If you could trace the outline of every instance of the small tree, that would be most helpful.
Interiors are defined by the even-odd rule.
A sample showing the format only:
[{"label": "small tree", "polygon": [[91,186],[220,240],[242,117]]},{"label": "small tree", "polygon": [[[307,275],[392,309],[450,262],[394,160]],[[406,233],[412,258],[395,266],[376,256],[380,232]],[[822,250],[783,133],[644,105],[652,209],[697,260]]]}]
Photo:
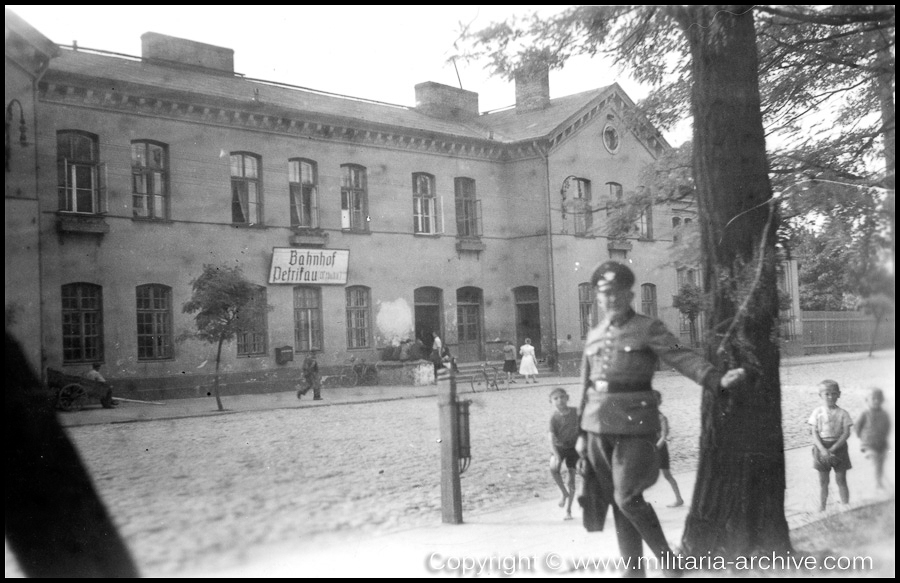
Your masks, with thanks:
[{"label": "small tree", "polygon": [[690,340],[692,348],[698,345],[696,325],[697,316],[703,311],[703,303],[702,292],[698,286],[690,282],[686,282],[681,287],[678,294],[673,297],[673,306],[688,318],[690,329]]},{"label": "small tree", "polygon": [[214,382],[214,393],[219,411],[224,410],[219,393],[219,375],[222,347],[223,343],[232,341],[239,331],[256,328],[258,323],[272,307],[265,303],[265,296],[258,292],[258,287],[245,278],[240,268],[217,265],[204,265],[202,274],[192,282],[193,293],[191,299],[183,305],[183,313],[196,313],[195,320],[197,331],[196,335],[200,340],[217,344],[216,363]]},{"label": "small tree", "polygon": [[863,299],[858,306],[867,314],[872,316],[875,320],[875,326],[872,335],[869,352],[868,356],[872,356],[877,340],[877,336],[881,320],[894,310],[894,303],[892,299],[886,295],[881,293]]}]

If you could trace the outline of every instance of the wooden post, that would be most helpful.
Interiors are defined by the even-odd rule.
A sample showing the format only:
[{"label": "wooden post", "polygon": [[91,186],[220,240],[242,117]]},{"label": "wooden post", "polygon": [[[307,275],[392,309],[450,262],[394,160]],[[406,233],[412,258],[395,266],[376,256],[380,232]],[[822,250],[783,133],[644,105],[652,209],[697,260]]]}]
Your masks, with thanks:
[{"label": "wooden post", "polygon": [[441,378],[437,379],[438,387],[438,397],[440,424],[441,452],[441,486],[442,522],[450,524],[461,524],[463,520],[458,450],[459,441],[458,428],[458,412],[456,394],[456,383],[455,374],[449,370],[449,378]]}]

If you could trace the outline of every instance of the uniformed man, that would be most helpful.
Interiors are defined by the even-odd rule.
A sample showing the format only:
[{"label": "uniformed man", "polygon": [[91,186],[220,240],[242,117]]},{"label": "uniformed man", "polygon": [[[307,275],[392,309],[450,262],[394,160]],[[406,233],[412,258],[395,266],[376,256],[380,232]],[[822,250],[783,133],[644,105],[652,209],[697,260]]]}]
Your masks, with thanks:
[{"label": "uniformed man", "polygon": [[[658,319],[638,314],[632,309],[634,273],[626,266],[613,260],[598,265],[590,278],[605,318],[587,335],[582,363],[582,380],[584,391],[580,412],[581,435],[575,448],[585,460],[584,524],[589,531],[602,529],[608,507],[612,506],[620,551],[630,568],[626,576],[645,576],[642,557],[644,541],[665,567],[673,564],[672,553],[652,506],[643,499],[643,491],[656,482],[660,468],[654,441],[659,428],[658,404],[651,387],[651,380],[660,360],[705,387],[729,387],[745,378],[744,369],[733,369],[722,375],[707,361],[681,344]],[[666,575],[680,574],[680,570],[665,568]]]}]

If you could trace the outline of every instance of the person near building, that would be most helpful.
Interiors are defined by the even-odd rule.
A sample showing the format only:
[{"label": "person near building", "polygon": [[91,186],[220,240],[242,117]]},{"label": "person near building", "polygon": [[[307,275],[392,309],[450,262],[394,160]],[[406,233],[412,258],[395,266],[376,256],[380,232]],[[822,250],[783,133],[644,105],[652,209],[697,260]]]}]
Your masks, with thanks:
[{"label": "person near building", "polygon": [[511,340],[506,340],[503,350],[504,358],[504,365],[503,369],[507,376],[507,383],[517,383],[513,378],[517,371],[517,360],[516,349]]},{"label": "person near building", "polygon": [[[669,425],[668,420],[660,410],[659,417],[660,429],[657,440],[656,447],[659,453],[660,463],[660,469],[664,478],[668,481],[672,488],[675,495],[675,502],[668,507],[678,507],[683,506],[684,502],[678,484],[670,470],[670,457],[667,445],[667,440],[669,432]],[[662,405],[662,395],[659,391],[654,390],[657,400],[658,405]]]},{"label": "person near building", "polygon": [[647,545],[660,562],[666,575],[681,575],[653,507],[643,498],[643,492],[655,483],[659,474],[659,454],[656,448],[659,420],[658,404],[650,383],[661,361],[710,390],[717,392],[734,388],[747,376],[743,368],[729,370],[723,375],[710,363],[686,347],[657,319],[636,313],[632,308],[635,277],[630,268],[618,262],[608,261],[597,266],[590,280],[605,318],[587,335],[582,362],[582,383],[584,391],[579,413],[581,433],[575,447],[585,461],[583,466],[584,492],[579,499],[584,508],[583,521],[588,531],[602,530],[608,510],[612,509],[620,552],[628,566],[627,577],[644,577],[643,544]]},{"label": "person near building", "polygon": [[313,400],[322,400],[321,393],[321,377],[319,372],[319,368],[315,351],[310,351],[305,359],[301,368],[305,386],[297,392],[297,398],[299,399],[311,390],[313,390]]},{"label": "person near building", "polygon": [[112,396],[112,389],[100,372],[102,364],[98,362],[92,365],[92,368],[83,375],[85,379],[99,383],[104,386],[103,395],[100,400],[101,404],[104,408],[112,408],[118,406],[118,401],[114,400]]},{"label": "person near building", "polygon": [[[579,458],[575,446],[579,433],[577,408],[568,406],[569,394],[561,387],[556,387],[551,391],[549,398],[554,410],[550,420],[549,440],[551,452],[550,461],[550,474],[563,495],[558,507],[567,509],[564,520],[569,520],[573,519],[571,510],[575,495],[575,482],[576,468]],[[563,466],[568,472],[567,486],[562,476]]]},{"label": "person near building", "polygon": [[537,368],[537,362],[534,345],[532,346],[530,338],[526,338],[525,343],[520,347],[519,352],[522,356],[519,368],[519,374],[525,377],[525,381],[526,385],[533,376],[533,382],[537,384],[537,376],[539,372]]}]

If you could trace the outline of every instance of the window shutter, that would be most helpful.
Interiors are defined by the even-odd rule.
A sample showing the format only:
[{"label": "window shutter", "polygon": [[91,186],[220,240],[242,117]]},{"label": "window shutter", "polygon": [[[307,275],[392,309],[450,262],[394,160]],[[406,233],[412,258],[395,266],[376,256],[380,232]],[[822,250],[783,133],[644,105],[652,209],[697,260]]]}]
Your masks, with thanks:
[{"label": "window shutter", "polygon": [[108,213],[108,194],[107,183],[108,185],[107,167],[106,162],[98,165],[97,169],[99,186],[98,191],[98,201],[97,208],[94,210],[99,214],[104,214]]},{"label": "window shutter", "polygon": [[435,230],[437,234],[444,234],[444,229],[443,196],[435,197],[435,211],[436,215],[435,220]]},{"label": "window shutter", "polygon": [[483,236],[482,211],[482,200],[477,200],[474,207],[475,211],[475,235],[479,237]]},{"label": "window shutter", "polygon": [[69,203],[70,198],[69,194],[70,190],[69,184],[70,170],[70,166],[67,159],[63,158],[62,162],[64,179],[59,191],[59,211],[71,211]]},{"label": "window shutter", "polygon": [[317,186],[311,186],[311,209],[310,226],[313,228],[319,228],[318,215],[318,190]]}]

